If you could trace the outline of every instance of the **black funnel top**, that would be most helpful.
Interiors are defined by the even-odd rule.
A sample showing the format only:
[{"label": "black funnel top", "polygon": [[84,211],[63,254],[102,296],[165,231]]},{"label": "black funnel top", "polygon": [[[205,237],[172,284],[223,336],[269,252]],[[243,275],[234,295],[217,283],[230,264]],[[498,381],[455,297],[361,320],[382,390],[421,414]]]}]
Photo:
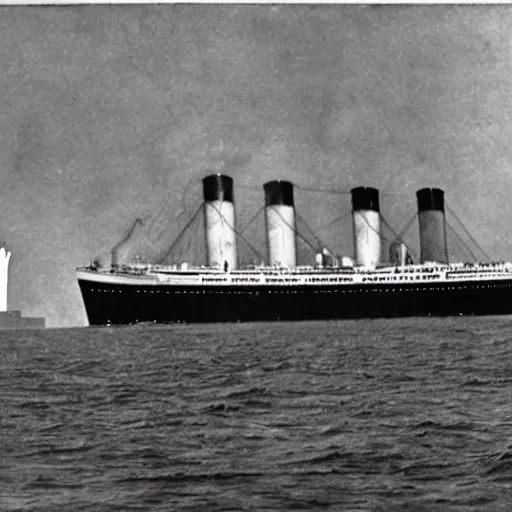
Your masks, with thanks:
[{"label": "black funnel top", "polygon": [[233,179],[229,176],[217,174],[207,176],[203,180],[203,191],[204,201],[208,202],[217,200],[233,202]]},{"label": "black funnel top", "polygon": [[372,210],[378,212],[380,211],[379,202],[379,193],[377,189],[369,187],[357,187],[351,190],[352,200],[352,207],[353,211],[364,210]]},{"label": "black funnel top", "polygon": [[420,212],[424,211],[435,210],[444,212],[444,191],[440,189],[436,188],[424,188],[417,191],[416,196],[417,194],[418,211]]},{"label": "black funnel top", "polygon": [[294,206],[293,184],[288,181],[275,180],[265,183],[263,186],[265,193],[265,206],[278,205]]}]

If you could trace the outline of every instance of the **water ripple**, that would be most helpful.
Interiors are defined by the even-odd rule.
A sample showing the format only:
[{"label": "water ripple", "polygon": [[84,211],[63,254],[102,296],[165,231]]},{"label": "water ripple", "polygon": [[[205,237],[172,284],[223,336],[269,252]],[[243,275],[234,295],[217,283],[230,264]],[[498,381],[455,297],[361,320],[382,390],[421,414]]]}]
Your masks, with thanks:
[{"label": "water ripple", "polygon": [[501,318],[458,318],[197,326],[140,326],[133,328],[48,330],[30,333],[6,332],[0,341],[1,361],[2,416],[0,420],[0,510],[4,511],[227,510],[508,510],[512,497],[512,463],[510,397],[512,378],[512,350],[509,319]]}]

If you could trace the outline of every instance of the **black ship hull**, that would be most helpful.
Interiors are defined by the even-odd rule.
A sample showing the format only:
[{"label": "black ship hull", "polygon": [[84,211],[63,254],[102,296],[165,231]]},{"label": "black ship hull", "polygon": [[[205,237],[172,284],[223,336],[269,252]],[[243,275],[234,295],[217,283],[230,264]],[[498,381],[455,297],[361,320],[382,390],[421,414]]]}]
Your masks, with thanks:
[{"label": "black ship hull", "polygon": [[442,282],[419,284],[359,284],[336,286],[210,286],[140,285],[103,283],[78,279],[90,325],[134,324],[144,322],[167,323],[234,322],[316,320],[420,316],[492,315],[512,314],[512,280]]}]

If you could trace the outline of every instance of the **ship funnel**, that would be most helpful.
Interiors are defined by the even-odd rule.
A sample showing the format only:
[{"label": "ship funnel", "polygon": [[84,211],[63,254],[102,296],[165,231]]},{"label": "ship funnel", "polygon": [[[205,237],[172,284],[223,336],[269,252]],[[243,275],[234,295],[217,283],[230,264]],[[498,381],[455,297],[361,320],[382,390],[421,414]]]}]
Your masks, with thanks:
[{"label": "ship funnel", "polygon": [[380,224],[379,193],[377,189],[368,187],[358,187],[351,190],[352,202],[355,255],[356,263],[366,267],[374,267],[379,263],[381,251]]},{"label": "ship funnel", "polygon": [[265,194],[265,211],[268,253],[269,257],[269,264],[287,267],[296,267],[296,224],[294,203],[293,184],[287,181],[276,180],[265,183],[263,186]]},{"label": "ship funnel", "polygon": [[227,271],[237,268],[237,254],[235,224],[235,213],[233,191],[233,178],[224,175],[217,174],[208,176],[203,179],[203,189],[205,220],[205,229],[208,265],[212,267],[219,267]]},{"label": "ship funnel", "polygon": [[424,188],[416,192],[417,198],[419,225],[421,260],[423,262],[430,261],[444,263],[448,263],[444,199],[444,194],[443,190],[435,188]]}]

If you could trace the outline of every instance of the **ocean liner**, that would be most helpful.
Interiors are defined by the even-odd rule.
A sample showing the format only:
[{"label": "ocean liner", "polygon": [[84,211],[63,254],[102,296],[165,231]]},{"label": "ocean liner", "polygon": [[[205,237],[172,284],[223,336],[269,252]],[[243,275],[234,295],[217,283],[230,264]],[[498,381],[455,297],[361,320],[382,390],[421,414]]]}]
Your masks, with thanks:
[{"label": "ocean liner", "polygon": [[266,237],[269,264],[238,267],[233,179],[225,175],[216,174],[203,178],[203,203],[207,265],[194,267],[186,263],[171,265],[112,262],[110,269],[94,265],[77,269],[77,277],[90,325],[132,324],[144,322],[163,323],[277,321],[390,317],[512,314],[512,263],[448,263],[444,192],[436,188],[424,188],[417,192],[421,263],[412,263],[404,243],[393,245],[393,257],[390,263],[381,262],[381,220],[378,189],[366,187],[353,188],[351,194],[355,257],[336,258],[322,250],[317,253],[311,266],[297,265],[296,219],[293,184],[287,181],[272,181],[264,184]]}]

